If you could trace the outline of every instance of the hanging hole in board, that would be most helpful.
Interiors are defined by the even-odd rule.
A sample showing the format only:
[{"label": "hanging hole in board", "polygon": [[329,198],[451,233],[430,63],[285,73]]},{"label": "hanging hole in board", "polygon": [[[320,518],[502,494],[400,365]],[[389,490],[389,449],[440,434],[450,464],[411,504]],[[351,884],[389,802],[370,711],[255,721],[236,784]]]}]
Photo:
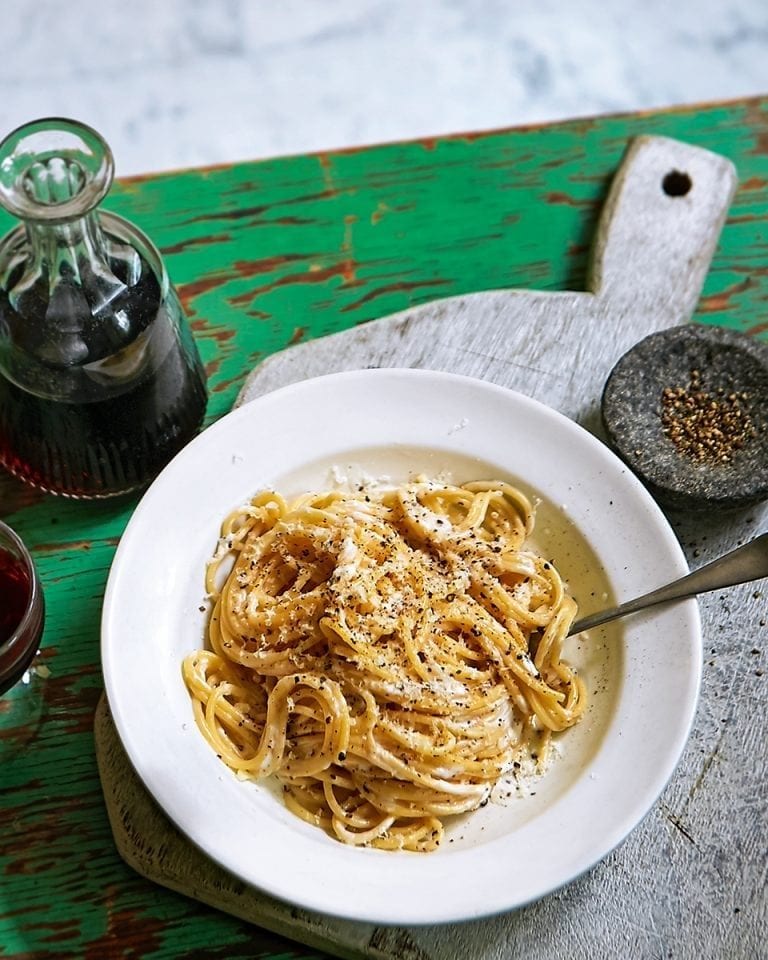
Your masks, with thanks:
[{"label": "hanging hole in board", "polygon": [[662,181],[662,188],[665,194],[671,197],[676,197],[685,196],[690,190],[693,184],[691,178],[687,173],[676,170],[672,170],[666,174]]}]

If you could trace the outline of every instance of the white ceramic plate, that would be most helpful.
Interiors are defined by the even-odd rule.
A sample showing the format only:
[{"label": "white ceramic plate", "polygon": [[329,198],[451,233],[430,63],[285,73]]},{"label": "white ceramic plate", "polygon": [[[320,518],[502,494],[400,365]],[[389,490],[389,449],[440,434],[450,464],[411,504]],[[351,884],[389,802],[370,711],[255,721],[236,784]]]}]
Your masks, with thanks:
[{"label": "white ceramic plate", "polygon": [[110,573],[103,614],[102,658],[109,703],[122,742],[143,783],[174,822],[204,852],[247,883],[300,906],[353,919],[406,925],[470,919],[512,909],[563,885],[607,855],[645,815],[670,776],[684,746],[694,714],[700,674],[700,627],[696,602],[687,601],[569,641],[565,652],[586,678],[591,699],[588,715],[560,739],[559,755],[545,776],[532,784],[503,784],[493,803],[450,824],[444,846],[432,855],[349,848],[287,812],[272,784],[237,781],[196,730],[180,667],[185,654],[203,644],[205,622],[204,567],[216,544],[220,522],[229,510],[268,485],[290,493],[330,487],[368,475],[403,480],[417,472],[459,480],[499,478],[515,482],[540,500],[534,545],[554,560],[586,614],[614,598],[627,599],[688,571],[674,534],[648,493],[605,446],[565,417],[524,396],[484,382],[437,372],[405,370],[364,370],[300,382],[253,401],[210,427],[175,458],[143,497],[122,538]]}]

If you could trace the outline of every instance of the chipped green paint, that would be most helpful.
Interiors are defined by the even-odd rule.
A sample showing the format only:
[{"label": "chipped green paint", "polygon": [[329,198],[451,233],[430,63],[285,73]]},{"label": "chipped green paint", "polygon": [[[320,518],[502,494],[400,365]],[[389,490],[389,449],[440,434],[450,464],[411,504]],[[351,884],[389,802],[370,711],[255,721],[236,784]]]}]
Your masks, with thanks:
[{"label": "chipped green paint", "polygon": [[[647,133],[675,136],[721,153],[734,160],[742,180],[706,283],[696,319],[765,335],[768,327],[768,99],[591,120],[138,178],[116,184],[105,206],[141,225],[160,247],[193,326],[211,382],[208,423],[228,411],[248,370],[261,358],[293,342],[343,329],[433,298],[498,287],[577,289],[583,286],[592,235],[606,189],[630,136]],[[41,658],[52,672],[34,705],[21,687],[0,702],[0,958],[172,958],[315,957],[319,955],[147,883],[119,861],[103,807],[93,749],[92,718],[102,685],[99,663],[99,610],[113,550],[136,502],[78,503],[46,497],[0,476],[0,514],[17,528],[36,555],[49,607]],[[0,217],[1,233],[11,222]]]}]

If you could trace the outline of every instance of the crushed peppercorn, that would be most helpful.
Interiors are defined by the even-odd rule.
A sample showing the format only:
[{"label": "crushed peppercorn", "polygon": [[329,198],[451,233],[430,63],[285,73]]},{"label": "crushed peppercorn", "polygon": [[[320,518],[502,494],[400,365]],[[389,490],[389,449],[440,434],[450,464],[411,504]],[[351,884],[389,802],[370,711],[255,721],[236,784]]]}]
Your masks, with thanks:
[{"label": "crushed peppercorn", "polygon": [[757,433],[749,411],[749,395],[745,392],[728,392],[720,387],[712,393],[705,389],[700,371],[692,369],[688,386],[667,387],[662,391],[660,415],[663,431],[681,454],[696,462],[713,465],[730,463],[735,453],[743,448]]}]

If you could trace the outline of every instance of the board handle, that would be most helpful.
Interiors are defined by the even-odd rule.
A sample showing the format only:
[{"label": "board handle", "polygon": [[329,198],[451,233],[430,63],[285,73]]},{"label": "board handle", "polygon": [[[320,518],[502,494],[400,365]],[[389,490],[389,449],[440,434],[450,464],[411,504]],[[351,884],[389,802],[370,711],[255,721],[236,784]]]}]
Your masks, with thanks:
[{"label": "board handle", "polygon": [[654,136],[641,136],[632,141],[615,177],[601,215],[593,250],[589,288],[619,310],[663,312],[670,325],[688,320],[695,308],[737,184],[736,168],[726,157],[673,139]]}]

